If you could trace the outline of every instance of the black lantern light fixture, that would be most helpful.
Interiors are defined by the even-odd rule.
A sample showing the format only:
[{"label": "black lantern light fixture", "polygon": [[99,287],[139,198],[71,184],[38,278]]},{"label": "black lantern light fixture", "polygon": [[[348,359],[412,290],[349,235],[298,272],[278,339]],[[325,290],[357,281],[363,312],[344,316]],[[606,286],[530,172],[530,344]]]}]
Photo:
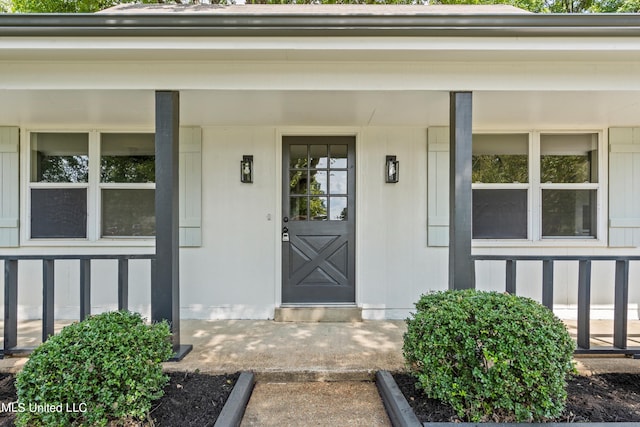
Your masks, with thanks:
[{"label": "black lantern light fixture", "polygon": [[385,177],[386,183],[397,183],[399,180],[399,161],[397,161],[396,156],[387,155],[385,165]]},{"label": "black lantern light fixture", "polygon": [[243,155],[243,158],[241,162],[241,183],[253,183],[253,155]]}]

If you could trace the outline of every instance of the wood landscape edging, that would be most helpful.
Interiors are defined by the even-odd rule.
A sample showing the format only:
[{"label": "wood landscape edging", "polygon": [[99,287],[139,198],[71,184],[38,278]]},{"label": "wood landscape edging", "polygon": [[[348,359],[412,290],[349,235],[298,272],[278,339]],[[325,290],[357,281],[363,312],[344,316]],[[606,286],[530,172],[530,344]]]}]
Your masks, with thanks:
[{"label": "wood landscape edging", "polygon": [[450,427],[454,425],[458,427],[558,427],[566,427],[569,425],[573,427],[635,427],[639,424],[635,422],[600,422],[552,423],[487,423],[465,422],[461,423],[445,422],[429,422],[421,423],[415,414],[399,388],[390,372],[386,371],[378,371],[376,374],[376,384],[393,427]]},{"label": "wood landscape edging", "polygon": [[240,425],[242,419],[247,405],[253,390],[255,383],[255,376],[254,372],[242,371],[220,414],[213,427],[236,427]]}]

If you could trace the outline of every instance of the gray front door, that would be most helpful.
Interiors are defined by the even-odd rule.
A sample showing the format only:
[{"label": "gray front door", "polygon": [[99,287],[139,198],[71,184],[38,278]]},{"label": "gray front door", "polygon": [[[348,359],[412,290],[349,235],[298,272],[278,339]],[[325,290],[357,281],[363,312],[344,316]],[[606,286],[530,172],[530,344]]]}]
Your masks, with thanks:
[{"label": "gray front door", "polygon": [[355,303],[355,232],[355,136],[288,136],[283,138],[283,200],[282,237],[283,280],[282,303]]}]

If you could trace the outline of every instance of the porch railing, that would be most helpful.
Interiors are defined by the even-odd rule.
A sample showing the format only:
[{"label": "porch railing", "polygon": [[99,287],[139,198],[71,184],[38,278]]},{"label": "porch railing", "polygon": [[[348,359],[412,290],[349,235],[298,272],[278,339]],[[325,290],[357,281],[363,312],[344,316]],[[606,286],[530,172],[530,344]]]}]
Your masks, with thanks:
[{"label": "porch railing", "polygon": [[[553,309],[554,282],[554,261],[572,261],[578,263],[577,329],[577,345],[576,354],[621,354],[632,355],[636,358],[640,358],[640,346],[629,347],[627,343],[628,333],[629,266],[631,261],[640,261],[640,256],[592,256],[504,255],[472,255],[477,269],[477,261],[505,261],[506,274],[505,291],[511,294],[517,294],[516,283],[516,272],[517,262],[524,262],[535,261],[542,262],[542,288],[541,303],[550,309]],[[614,316],[613,323],[613,346],[592,347],[590,341],[591,337],[590,328],[591,293],[591,266],[593,261],[604,261],[615,262]]]},{"label": "porch railing", "polygon": [[0,260],[4,262],[4,339],[2,355],[27,355],[34,349],[29,347],[17,348],[18,306],[18,261],[41,261],[43,270],[42,279],[42,342],[46,341],[48,337],[54,334],[54,305],[55,283],[55,262],[59,260],[78,260],[80,272],[79,286],[80,300],[79,319],[84,320],[91,313],[91,264],[93,260],[117,260],[118,266],[117,284],[118,294],[118,310],[128,310],[128,295],[129,261],[143,259],[151,260],[150,276],[154,270],[155,254],[135,255],[26,255],[18,256],[0,255]]}]

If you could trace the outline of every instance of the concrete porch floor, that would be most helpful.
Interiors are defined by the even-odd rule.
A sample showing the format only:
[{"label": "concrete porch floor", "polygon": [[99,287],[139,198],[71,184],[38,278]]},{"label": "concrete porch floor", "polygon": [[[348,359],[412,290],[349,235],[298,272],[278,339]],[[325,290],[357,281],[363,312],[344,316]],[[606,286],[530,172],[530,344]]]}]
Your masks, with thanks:
[{"label": "concrete porch floor", "polygon": [[[181,343],[193,345],[193,351],[180,362],[164,363],[167,371],[189,371],[198,370],[209,373],[227,373],[250,369],[256,373],[258,381],[359,381],[371,379],[377,370],[399,371],[405,368],[402,353],[402,339],[406,329],[404,320],[369,321],[346,323],[282,323],[269,320],[181,320]],[[577,360],[579,369],[584,372],[640,372],[640,360],[621,357],[590,357],[578,356]],[[38,320],[19,322],[18,347],[36,346],[40,343],[41,325]],[[612,345],[612,320],[591,320],[592,346]],[[640,347],[640,320],[629,320],[628,325],[628,346]],[[11,357],[0,360],[0,371],[15,372],[28,360],[23,357]],[[568,330],[575,336],[575,320],[567,322]],[[69,322],[56,322],[56,332]]]}]

